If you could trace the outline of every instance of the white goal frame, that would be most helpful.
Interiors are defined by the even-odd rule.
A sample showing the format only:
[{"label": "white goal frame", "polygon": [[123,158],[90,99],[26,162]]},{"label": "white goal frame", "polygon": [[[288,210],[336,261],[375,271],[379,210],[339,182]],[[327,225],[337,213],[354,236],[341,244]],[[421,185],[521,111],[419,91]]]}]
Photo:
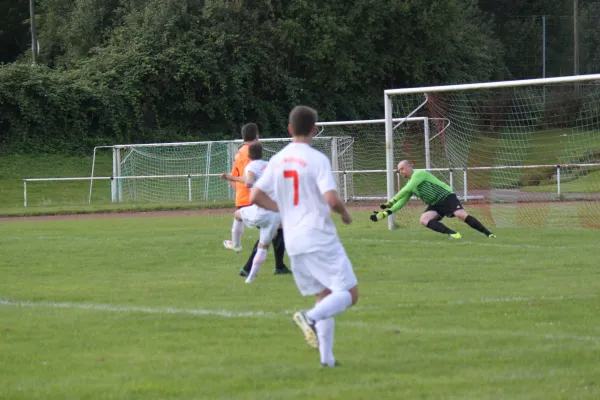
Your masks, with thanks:
[{"label": "white goal frame", "polygon": [[[394,124],[392,96],[397,96],[422,93],[425,97],[425,101],[408,115],[405,119],[409,118],[419,110],[427,101],[426,93],[438,92],[461,91],[480,89],[487,89],[509,87],[516,87],[578,82],[600,80],[600,74],[591,74],[562,77],[519,80],[507,81],[498,81],[494,82],[436,86],[396,89],[388,89],[384,91],[384,102],[386,145],[386,182],[388,199],[395,195],[394,177],[395,179],[396,167],[394,157],[394,147],[393,138]],[[394,229],[395,223],[394,213],[388,217],[388,227],[390,230]],[[429,139],[425,139],[426,146],[428,147]],[[427,162],[426,169],[430,168]]]},{"label": "white goal frame", "polygon": [[[91,203],[93,184],[98,177],[94,176],[96,154],[99,149],[109,149],[112,153],[111,200],[115,203],[121,202],[123,197],[121,184],[124,179],[181,178],[181,175],[145,176],[123,177],[121,173],[121,150],[136,147],[173,147],[182,146],[207,145],[209,150],[212,143],[228,143],[229,171],[238,147],[243,142],[240,138],[233,140],[181,142],[137,144],[122,144],[107,146],[96,146],[93,153],[91,173],[89,179],[90,183],[89,190],[88,202]],[[340,190],[345,201],[352,200],[382,200],[382,198],[347,196],[347,179],[352,179],[351,175],[361,173],[386,173],[386,166],[382,165],[380,169],[374,170],[344,170],[337,164],[338,160],[335,143],[337,138],[346,138],[346,136],[328,136],[324,128],[335,126],[382,125],[382,137],[385,126],[385,119],[372,119],[368,120],[333,121],[319,122],[316,124],[321,130],[315,138],[332,139],[332,169]],[[426,166],[430,167],[430,152],[429,148],[430,134],[429,121],[437,118],[421,117],[409,117],[392,119],[396,125],[394,129],[407,122],[417,122],[423,124],[423,130],[425,146],[425,158]],[[291,137],[285,138],[261,138],[260,141],[264,143],[272,142],[291,141]],[[190,178],[200,176],[211,176],[215,174],[190,174],[183,177],[188,176],[188,188],[191,193],[191,185]],[[210,161],[210,157],[207,161],[207,172]]]}]

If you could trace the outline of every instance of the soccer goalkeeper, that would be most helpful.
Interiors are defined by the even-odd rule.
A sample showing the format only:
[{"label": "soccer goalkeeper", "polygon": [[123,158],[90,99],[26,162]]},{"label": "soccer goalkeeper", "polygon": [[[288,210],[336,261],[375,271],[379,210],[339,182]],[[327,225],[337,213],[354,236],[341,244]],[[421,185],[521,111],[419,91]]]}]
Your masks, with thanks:
[{"label": "soccer goalkeeper", "polygon": [[480,221],[466,213],[457,197],[449,186],[425,170],[414,170],[408,161],[404,160],[399,163],[397,167],[399,174],[404,178],[409,178],[407,184],[388,202],[379,207],[386,211],[374,212],[370,218],[374,223],[381,220],[402,208],[413,194],[422,199],[428,206],[420,218],[420,224],[432,230],[444,234],[448,234],[451,238],[458,239],[462,237],[459,233],[452,230],[439,221],[445,217],[456,217],[467,224],[472,228],[484,234],[491,239],[497,237],[482,225]]}]

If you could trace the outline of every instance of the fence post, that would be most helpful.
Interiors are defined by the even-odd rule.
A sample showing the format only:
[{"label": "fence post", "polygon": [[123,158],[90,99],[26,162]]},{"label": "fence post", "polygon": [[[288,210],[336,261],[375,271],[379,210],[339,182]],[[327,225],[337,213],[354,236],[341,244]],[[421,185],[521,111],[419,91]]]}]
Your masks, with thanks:
[{"label": "fence post", "polygon": [[25,180],[23,180],[24,184],[24,207],[27,207],[27,181]]},{"label": "fence post", "polygon": [[188,201],[192,202],[192,191],[191,180],[191,176],[189,173],[187,177],[188,179]]},{"label": "fence post", "polygon": [[450,187],[453,191],[454,190],[453,183],[453,169],[450,168],[449,171],[449,179]]},{"label": "fence post", "polygon": [[560,183],[561,175],[561,169],[560,165],[556,165],[557,171],[557,195],[560,199],[561,193]]},{"label": "fence post", "polygon": [[463,168],[463,183],[464,187],[463,190],[464,202],[466,202],[468,198],[467,181],[467,167]]}]

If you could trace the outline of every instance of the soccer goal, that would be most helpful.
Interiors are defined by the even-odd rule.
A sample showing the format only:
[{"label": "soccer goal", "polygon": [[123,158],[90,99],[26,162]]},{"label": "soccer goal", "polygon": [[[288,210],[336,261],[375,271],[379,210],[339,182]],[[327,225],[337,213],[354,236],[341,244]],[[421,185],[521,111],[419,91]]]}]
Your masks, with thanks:
[{"label": "soccer goal", "polygon": [[[387,142],[386,175],[387,197],[393,196],[397,189],[396,163],[402,159],[410,159],[415,167],[428,169],[452,186],[457,194],[470,210],[491,225],[502,226],[556,226],[565,225],[600,226],[600,74],[566,77],[386,90],[384,94],[386,138]],[[428,118],[434,133],[427,138],[425,146],[414,147],[427,152],[427,156],[411,155],[398,145],[396,131],[406,116]],[[409,223],[403,219],[411,214],[400,212],[398,222],[391,215],[388,221],[389,228]],[[419,207],[423,208],[421,203],[409,202]]]},{"label": "soccer goal", "polygon": [[[134,144],[95,147],[91,177],[95,176],[95,159],[101,151],[112,151],[111,198],[113,202],[147,202],[224,201],[234,199],[234,194],[229,184],[219,178],[220,173],[231,171],[236,152],[242,144],[242,140],[169,143]],[[372,120],[318,122],[319,134],[313,139],[312,146],[325,154],[330,160],[335,179],[341,194],[346,201],[380,201],[386,198],[386,164],[385,119]],[[396,142],[413,146],[413,151],[406,150],[415,157],[425,157],[426,151],[416,149],[429,142],[422,139],[429,135],[429,119],[422,117],[404,118],[395,131]],[[268,159],[291,141],[291,137],[262,139],[264,158]],[[94,186],[94,179],[90,179],[90,200]],[[441,127],[447,126],[442,120]]]}]

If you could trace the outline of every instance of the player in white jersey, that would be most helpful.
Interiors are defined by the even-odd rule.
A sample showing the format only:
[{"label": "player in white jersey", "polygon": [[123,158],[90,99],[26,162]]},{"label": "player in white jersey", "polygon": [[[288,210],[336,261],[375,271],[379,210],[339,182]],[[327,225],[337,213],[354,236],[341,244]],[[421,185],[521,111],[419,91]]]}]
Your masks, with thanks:
[{"label": "player in white jersey", "polygon": [[272,157],[261,179],[255,184],[250,197],[252,203],[269,210],[280,211],[287,251],[291,261],[293,275],[301,295],[317,295],[317,304],[308,312],[295,312],[293,319],[303,332],[307,343],[320,351],[320,359],[323,366],[334,367],[336,363],[333,353],[334,333],[334,316],[344,311],[358,300],[357,280],[351,264],[341,243],[331,216],[331,210],[339,214],[344,224],[350,224],[352,219],[338,193],[329,160],[324,154],[311,147],[310,143],[316,132],[317,112],[311,108],[300,105],[292,110],[288,129],[294,141]]},{"label": "player in white jersey", "polygon": [[[280,213],[267,210],[256,205],[252,205],[235,211],[234,218],[239,221],[243,221],[244,224],[250,228],[259,228],[260,232],[258,247],[256,254],[253,259],[251,270],[245,282],[252,283],[255,279],[257,274],[265,261],[268,248],[277,232],[281,222]],[[229,174],[223,174],[221,178],[231,181],[240,182],[244,183],[246,187],[251,188],[256,181],[261,177],[269,162],[262,160],[262,145],[258,142],[249,145],[248,154],[251,162],[246,166],[243,177],[234,177]],[[225,248],[236,250],[233,241],[225,240],[223,243]],[[238,244],[242,237],[234,237]]]}]

